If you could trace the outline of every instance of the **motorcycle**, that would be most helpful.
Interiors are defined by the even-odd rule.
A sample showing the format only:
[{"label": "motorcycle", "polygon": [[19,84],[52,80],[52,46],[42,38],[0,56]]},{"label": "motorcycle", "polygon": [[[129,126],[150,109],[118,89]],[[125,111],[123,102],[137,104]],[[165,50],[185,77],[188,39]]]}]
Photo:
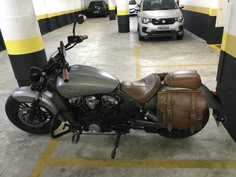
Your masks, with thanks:
[{"label": "motorcycle", "polygon": [[[87,134],[85,133],[102,135],[113,134],[117,136],[111,157],[115,158],[116,152],[121,136],[127,134],[132,129],[139,130],[143,130],[148,133],[157,133],[162,136],[170,138],[184,138],[189,137],[201,131],[207,123],[209,118],[209,108],[213,109],[213,115],[217,123],[224,122],[226,118],[216,93],[209,90],[201,81],[199,74],[195,71],[182,71],[167,73],[153,73],[140,80],[132,82],[121,82],[115,77],[108,73],[94,67],[82,65],[74,65],[70,66],[66,59],[66,52],[89,37],[85,35],[75,35],[76,23],[82,24],[86,17],[80,14],[75,21],[73,27],[73,35],[68,36],[68,42],[65,46],[61,40],[57,53],[51,56],[47,63],[43,68],[31,67],[29,73],[29,77],[32,83],[30,86],[15,89],[6,101],[5,110],[10,121],[18,128],[29,133],[38,134],[46,134],[50,133],[52,138],[57,138],[67,133],[72,132],[72,143],[78,144],[81,134]],[[55,132],[63,122],[64,128],[59,134]]]}]

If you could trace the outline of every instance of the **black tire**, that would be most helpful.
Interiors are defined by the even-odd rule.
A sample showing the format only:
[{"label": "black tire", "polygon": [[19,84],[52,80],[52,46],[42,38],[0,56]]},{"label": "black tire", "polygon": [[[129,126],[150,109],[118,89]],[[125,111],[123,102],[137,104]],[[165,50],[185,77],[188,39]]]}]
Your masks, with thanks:
[{"label": "black tire", "polygon": [[[22,122],[24,121],[20,119],[25,119],[30,109],[31,103],[21,102],[16,101],[11,95],[7,100],[6,102],[5,109],[7,115],[9,119],[15,126],[24,131],[29,133],[36,134],[49,134],[50,132],[50,124],[54,115],[54,114],[47,109],[41,106],[38,114],[41,114],[39,115],[35,115],[35,117],[34,121],[38,121],[37,123],[40,125],[35,124],[35,122],[31,123],[32,126],[30,126],[30,122],[26,123],[28,121]],[[58,120],[56,120],[54,129],[58,128],[61,122]],[[23,118],[21,118],[19,116],[20,114]],[[38,120],[41,119],[40,121]]]},{"label": "black tire", "polygon": [[177,33],[176,38],[178,40],[182,40],[184,36],[185,35],[178,35]]},{"label": "black tire", "polygon": [[139,34],[139,41],[144,41],[145,40],[143,36],[140,35],[140,32],[138,32]]},{"label": "black tire", "polygon": [[193,134],[188,130],[177,130],[173,129],[172,131],[168,131],[167,129],[163,129],[162,131],[158,132],[159,135],[167,138],[180,139],[190,137],[196,134],[202,130],[206,125],[209,119],[209,109],[206,109],[204,113],[204,117],[202,121],[202,127],[201,129],[197,131]]}]

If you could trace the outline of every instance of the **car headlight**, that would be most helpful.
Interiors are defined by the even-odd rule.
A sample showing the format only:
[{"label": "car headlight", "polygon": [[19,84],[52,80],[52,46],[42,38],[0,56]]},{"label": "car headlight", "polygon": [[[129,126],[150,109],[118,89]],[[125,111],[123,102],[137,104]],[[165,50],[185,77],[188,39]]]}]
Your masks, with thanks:
[{"label": "car headlight", "polygon": [[180,17],[176,17],[175,20],[175,21],[182,22],[184,18],[182,17],[184,16],[178,16]]},{"label": "car headlight", "polygon": [[142,19],[142,23],[146,24],[150,22],[152,21],[150,20],[152,19],[148,18],[143,17]]}]

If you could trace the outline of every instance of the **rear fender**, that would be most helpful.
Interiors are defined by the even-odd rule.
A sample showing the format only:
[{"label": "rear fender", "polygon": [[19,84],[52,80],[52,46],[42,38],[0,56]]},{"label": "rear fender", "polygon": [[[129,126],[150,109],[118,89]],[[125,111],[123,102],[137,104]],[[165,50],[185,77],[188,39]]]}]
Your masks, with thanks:
[{"label": "rear fender", "polygon": [[207,102],[207,106],[212,109],[213,109],[213,115],[216,120],[221,122],[225,122],[227,119],[226,114],[224,112],[220,102],[217,99],[213,94],[211,90],[209,90],[209,88],[203,84],[202,85],[198,90],[200,90],[205,97]]}]

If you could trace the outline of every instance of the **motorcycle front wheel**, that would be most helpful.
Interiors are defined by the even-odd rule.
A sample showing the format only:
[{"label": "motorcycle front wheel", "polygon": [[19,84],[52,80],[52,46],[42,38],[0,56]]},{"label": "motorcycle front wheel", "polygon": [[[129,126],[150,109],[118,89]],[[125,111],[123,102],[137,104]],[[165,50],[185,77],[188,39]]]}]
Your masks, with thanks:
[{"label": "motorcycle front wheel", "polygon": [[208,122],[209,118],[209,109],[207,108],[204,112],[204,116],[202,120],[202,125],[201,129],[200,129],[194,133],[193,134],[188,130],[181,130],[173,129],[170,131],[168,131],[167,129],[163,129],[157,133],[159,134],[159,135],[164,137],[169,138],[177,139],[186,138],[194,135],[198,133],[205,127]]},{"label": "motorcycle front wheel", "polygon": [[[46,134],[50,133],[50,124],[54,116],[54,114],[46,108],[40,105],[37,110],[33,116],[33,120],[29,120],[29,115],[31,110],[32,104],[31,102],[19,102],[11,96],[6,100],[5,110],[7,115],[9,119],[15,126],[24,131],[29,133],[36,134]],[[61,121],[57,120],[56,119],[55,125],[55,129],[59,127]]]}]

